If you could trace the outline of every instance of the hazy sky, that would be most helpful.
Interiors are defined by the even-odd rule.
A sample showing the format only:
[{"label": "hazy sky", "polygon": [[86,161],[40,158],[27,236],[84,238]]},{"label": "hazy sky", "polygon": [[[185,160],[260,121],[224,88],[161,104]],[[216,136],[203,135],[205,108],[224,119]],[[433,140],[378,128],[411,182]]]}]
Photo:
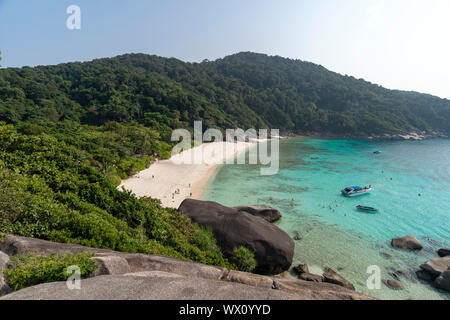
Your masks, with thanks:
[{"label": "hazy sky", "polygon": [[[140,52],[178,58],[187,61],[211,60],[242,51],[251,51],[315,62],[333,71],[354,76],[391,88],[418,91],[450,98],[450,0],[219,0],[141,0],[123,1],[101,0],[0,0],[0,48],[3,58],[2,67],[44,65],[72,61],[82,61],[132,52]],[[66,28],[66,8],[73,4],[81,7],[81,30],[70,30]]]}]

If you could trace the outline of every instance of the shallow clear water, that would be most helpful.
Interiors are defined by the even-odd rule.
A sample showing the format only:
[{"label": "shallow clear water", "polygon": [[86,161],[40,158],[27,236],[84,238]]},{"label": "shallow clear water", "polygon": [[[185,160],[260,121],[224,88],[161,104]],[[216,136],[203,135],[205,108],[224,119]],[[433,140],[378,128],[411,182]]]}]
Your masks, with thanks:
[{"label": "shallow clear water", "polygon": [[[350,140],[334,140],[299,138],[283,139],[280,144],[280,172],[274,176],[260,176],[259,165],[224,165],[209,184],[203,198],[227,205],[258,204],[267,204],[279,209],[283,214],[283,219],[277,225],[292,236],[298,231],[303,239],[296,242],[294,264],[306,262],[315,273],[320,273],[327,266],[333,268],[353,283],[358,291],[383,299],[449,299],[449,295],[439,291],[431,286],[416,279],[414,273],[421,263],[436,256],[435,249],[450,246],[450,142],[447,138],[419,141],[374,142]],[[383,280],[394,279],[390,274],[398,269],[406,273],[400,280],[405,290],[396,291],[389,289],[383,283],[380,290],[369,290],[366,285],[367,267],[375,264],[381,268]],[[409,235],[415,235],[426,248],[419,253],[408,252],[392,249],[390,245],[391,238]],[[371,185],[374,189],[371,194],[353,198],[345,198],[340,193],[341,188],[352,185]],[[373,206],[381,209],[377,214],[363,213],[356,210],[357,205]],[[374,155],[374,150],[381,150],[382,154]]]}]

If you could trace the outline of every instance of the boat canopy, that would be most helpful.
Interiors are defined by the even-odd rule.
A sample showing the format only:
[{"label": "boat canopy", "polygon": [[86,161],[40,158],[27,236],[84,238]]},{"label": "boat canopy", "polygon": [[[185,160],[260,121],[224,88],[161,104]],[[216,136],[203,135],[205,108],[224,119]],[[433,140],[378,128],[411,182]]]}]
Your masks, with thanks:
[{"label": "boat canopy", "polygon": [[362,190],[363,188],[359,186],[352,186],[351,188],[355,190]]}]

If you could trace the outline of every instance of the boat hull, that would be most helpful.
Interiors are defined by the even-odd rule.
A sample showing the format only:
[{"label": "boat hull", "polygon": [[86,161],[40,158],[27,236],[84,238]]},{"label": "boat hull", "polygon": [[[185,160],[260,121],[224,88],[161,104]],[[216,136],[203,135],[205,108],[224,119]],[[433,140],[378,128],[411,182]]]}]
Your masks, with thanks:
[{"label": "boat hull", "polygon": [[347,192],[344,190],[341,191],[344,196],[351,197],[355,197],[367,194],[372,190],[370,189],[366,190],[357,192]]},{"label": "boat hull", "polygon": [[357,206],[357,209],[360,211],[368,212],[372,212],[374,213],[379,211],[379,209],[377,208],[369,207],[361,206]]}]

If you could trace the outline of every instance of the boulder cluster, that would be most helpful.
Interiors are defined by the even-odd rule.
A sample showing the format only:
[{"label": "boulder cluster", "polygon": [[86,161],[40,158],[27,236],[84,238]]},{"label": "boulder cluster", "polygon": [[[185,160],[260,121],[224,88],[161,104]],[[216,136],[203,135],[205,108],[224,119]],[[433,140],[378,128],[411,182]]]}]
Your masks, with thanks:
[{"label": "boulder cluster", "polygon": [[178,210],[184,213],[194,222],[202,226],[211,228],[214,234],[218,244],[225,256],[231,257],[235,248],[241,246],[243,246],[252,251],[257,262],[256,273],[271,275],[276,275],[288,270],[292,263],[295,245],[294,242],[288,234],[269,222],[279,219],[281,215],[279,211],[267,206],[255,206],[227,207],[214,202],[202,201],[190,199],[186,199],[181,204]]},{"label": "boulder cluster", "polygon": [[374,299],[367,296],[331,283],[312,283],[299,280],[280,277],[274,277],[230,270],[224,268],[185,261],[163,256],[126,253],[86,247],[78,245],[57,243],[31,238],[6,235],[4,240],[0,242],[0,269],[5,266],[11,255],[22,255],[33,254],[44,255],[68,253],[77,253],[89,251],[94,255],[92,259],[97,263],[98,267],[87,279],[81,280],[80,290],[70,290],[65,282],[55,282],[42,284],[13,292],[8,288],[4,286],[4,279],[0,277],[0,287],[9,289],[0,293],[0,300],[318,300],[347,300]]},{"label": "boulder cluster", "polygon": [[[450,248],[440,248],[437,252],[438,257],[432,259],[419,266],[420,270],[416,271],[417,278],[426,281],[431,282],[439,289],[450,292]],[[392,239],[392,246],[396,248],[413,251],[419,251],[423,249],[423,246],[418,239],[411,235],[402,238]]]},{"label": "boulder cluster", "polygon": [[330,268],[326,268],[324,273],[321,275],[313,274],[309,272],[309,267],[305,264],[299,264],[293,268],[294,272],[298,275],[298,279],[304,280],[305,281],[316,282],[320,283],[321,282],[331,283],[351,290],[356,290],[352,283],[345,279],[335,271]]}]

